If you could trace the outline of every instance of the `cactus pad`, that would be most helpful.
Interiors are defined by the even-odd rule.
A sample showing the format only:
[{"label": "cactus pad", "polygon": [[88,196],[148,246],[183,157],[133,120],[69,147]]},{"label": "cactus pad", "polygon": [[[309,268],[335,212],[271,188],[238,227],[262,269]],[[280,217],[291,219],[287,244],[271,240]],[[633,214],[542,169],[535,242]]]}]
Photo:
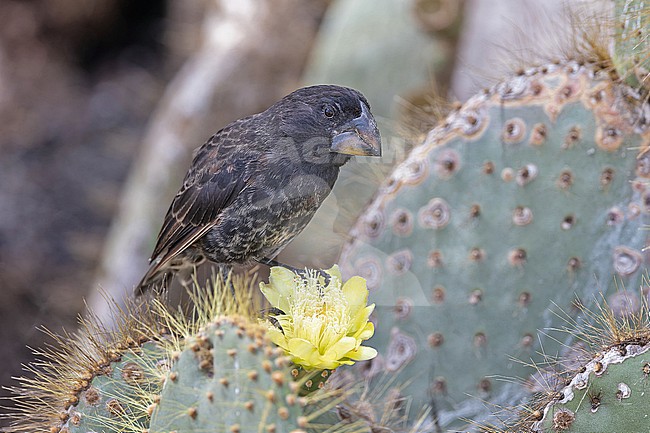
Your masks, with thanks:
[{"label": "cactus pad", "polygon": [[486,408],[483,400],[498,404],[512,404],[512,393],[521,391],[521,385],[499,381],[497,377],[525,377],[532,372],[512,358],[540,361],[539,349],[556,356],[561,345],[555,340],[538,338],[538,331],[562,324],[551,310],[558,307],[570,313],[576,296],[586,302],[613,284],[615,276],[627,287],[638,287],[647,232],[640,230],[648,221],[648,195],[645,182],[650,175],[650,154],[644,153],[649,139],[646,115],[633,90],[615,83],[589,66],[568,62],[531,69],[469,100],[428,136],[391,175],[356,224],[339,261],[345,278],[355,274],[366,278],[378,322],[373,344],[383,356],[382,369],[399,374],[398,382],[409,382],[403,393],[412,396],[414,408],[432,403],[443,426],[461,417],[475,417]]},{"label": "cactus pad", "polygon": [[647,91],[650,87],[650,58],[648,54],[650,50],[649,32],[650,28],[650,7],[642,1],[616,0],[614,11],[615,20],[612,58],[615,69],[620,78],[629,85],[637,88],[642,87]]},{"label": "cactus pad", "polygon": [[582,371],[573,377],[569,384],[558,392],[556,398],[538,412],[544,418],[534,423],[529,431],[536,432],[556,431],[561,432],[635,432],[648,431],[648,419],[650,415],[650,394],[647,389],[650,385],[650,359],[648,355],[649,345],[628,344],[614,347],[600,353],[583,367]]},{"label": "cactus pad", "polygon": [[258,431],[289,432],[299,427],[302,411],[299,401],[297,384],[292,381],[291,370],[281,350],[271,344],[264,334],[264,328],[245,319],[234,317],[219,317],[186,342],[186,348],[179,354],[166,378],[157,406],[153,412],[149,432],[154,433],[177,431],[186,433],[211,431],[218,432],[249,432]]},{"label": "cactus pad", "polygon": [[160,378],[168,367],[165,361],[165,353],[157,343],[149,342],[140,347],[132,348],[122,354],[120,359],[104,366],[103,374],[98,374],[89,382],[89,386],[79,393],[79,402],[67,410],[67,418],[61,427],[60,432],[102,432],[106,433],[131,431],[136,432],[147,428],[149,422],[147,406],[151,401],[152,396],[159,392]]}]

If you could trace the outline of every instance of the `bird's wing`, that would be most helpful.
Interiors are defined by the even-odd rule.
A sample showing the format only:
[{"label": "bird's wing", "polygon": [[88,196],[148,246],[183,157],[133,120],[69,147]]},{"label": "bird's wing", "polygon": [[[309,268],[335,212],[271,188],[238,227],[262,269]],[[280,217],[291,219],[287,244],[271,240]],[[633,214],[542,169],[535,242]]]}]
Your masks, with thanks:
[{"label": "bird's wing", "polygon": [[215,136],[198,151],[180,190],[176,195],[167,213],[151,258],[152,266],[148,273],[153,274],[199,239],[218,223],[222,211],[229,206],[246,187],[251,178],[256,161],[239,149],[247,146],[234,138],[231,133],[224,137]]}]

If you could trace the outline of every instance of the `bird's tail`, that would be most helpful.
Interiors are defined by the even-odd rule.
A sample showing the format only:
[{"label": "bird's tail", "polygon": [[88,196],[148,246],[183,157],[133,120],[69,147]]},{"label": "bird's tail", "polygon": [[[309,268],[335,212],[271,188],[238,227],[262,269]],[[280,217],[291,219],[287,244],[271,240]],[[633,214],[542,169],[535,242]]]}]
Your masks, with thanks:
[{"label": "bird's tail", "polygon": [[190,275],[195,271],[196,267],[205,261],[205,257],[201,254],[193,250],[188,250],[179,255],[170,257],[164,255],[153,260],[149,268],[135,289],[134,295],[138,297],[146,293],[151,290],[158,292],[168,290],[175,276],[179,275],[181,279],[191,281]]},{"label": "bird's tail", "polygon": [[148,270],[135,288],[134,293],[135,297],[139,297],[150,291],[161,292],[168,289],[173,277],[174,272],[168,268],[161,269],[153,264]]}]

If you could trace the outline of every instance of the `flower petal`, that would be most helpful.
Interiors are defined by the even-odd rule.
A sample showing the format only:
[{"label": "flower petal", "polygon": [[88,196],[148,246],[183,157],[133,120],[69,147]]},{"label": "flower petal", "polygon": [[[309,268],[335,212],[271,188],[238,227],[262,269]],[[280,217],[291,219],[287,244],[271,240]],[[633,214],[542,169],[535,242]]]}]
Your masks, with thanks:
[{"label": "flower petal", "polygon": [[334,264],[331,268],[325,271],[325,272],[329,274],[330,276],[335,277],[340,281],[342,281],[342,278],[340,270],[338,265],[336,264]]},{"label": "flower petal", "polygon": [[305,359],[313,358],[314,354],[318,354],[318,348],[311,342],[307,340],[300,338],[292,338],[288,340],[288,349],[291,355]]},{"label": "flower petal", "polygon": [[277,266],[270,269],[269,284],[260,283],[260,289],[271,305],[285,312],[288,312],[290,307],[290,298],[296,285],[295,282],[296,275],[291,271],[282,267]]},{"label": "flower petal", "polygon": [[355,316],[351,317],[350,324],[350,329],[347,335],[356,335],[359,331],[365,327],[370,315],[374,309],[374,304],[369,306],[358,310]]},{"label": "flower petal", "polygon": [[354,276],[345,283],[342,288],[343,295],[349,304],[351,315],[356,315],[358,310],[366,306],[368,295],[368,290],[366,286],[366,280],[358,276]]},{"label": "flower petal", "polygon": [[356,350],[352,351],[347,354],[348,358],[355,361],[359,361],[368,360],[373,358],[377,356],[377,350],[371,347],[365,346],[361,346]]},{"label": "flower petal", "polygon": [[374,325],[372,322],[368,322],[364,328],[362,329],[356,334],[353,336],[358,340],[365,341],[372,337],[374,334]]},{"label": "flower petal", "polygon": [[357,345],[357,340],[352,337],[343,337],[338,341],[329,347],[328,347],[326,352],[323,354],[323,358],[330,360],[337,360],[347,356],[347,353],[355,349]]},{"label": "flower petal", "polygon": [[288,349],[288,342],[283,332],[277,328],[273,326],[267,328],[267,334],[273,343],[286,350]]},{"label": "flower petal", "polygon": [[351,365],[355,363],[352,361],[343,361],[339,360],[333,361],[327,361],[323,360],[319,363],[314,365],[314,369],[323,370],[327,369],[328,370],[333,370],[339,367],[340,365],[345,364]]}]

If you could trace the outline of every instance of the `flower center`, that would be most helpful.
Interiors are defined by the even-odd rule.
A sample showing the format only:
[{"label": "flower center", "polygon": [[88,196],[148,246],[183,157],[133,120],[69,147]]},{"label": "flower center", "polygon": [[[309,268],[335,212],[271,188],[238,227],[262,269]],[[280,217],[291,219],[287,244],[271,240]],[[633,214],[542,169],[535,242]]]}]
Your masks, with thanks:
[{"label": "flower center", "polygon": [[291,304],[291,310],[290,314],[293,318],[293,326],[294,336],[313,342],[318,347],[321,354],[329,347],[345,336],[349,328],[351,319],[348,310],[348,303],[337,281],[331,281],[327,288],[321,285],[316,277],[310,275],[308,279],[301,279],[300,286],[295,292]]}]

